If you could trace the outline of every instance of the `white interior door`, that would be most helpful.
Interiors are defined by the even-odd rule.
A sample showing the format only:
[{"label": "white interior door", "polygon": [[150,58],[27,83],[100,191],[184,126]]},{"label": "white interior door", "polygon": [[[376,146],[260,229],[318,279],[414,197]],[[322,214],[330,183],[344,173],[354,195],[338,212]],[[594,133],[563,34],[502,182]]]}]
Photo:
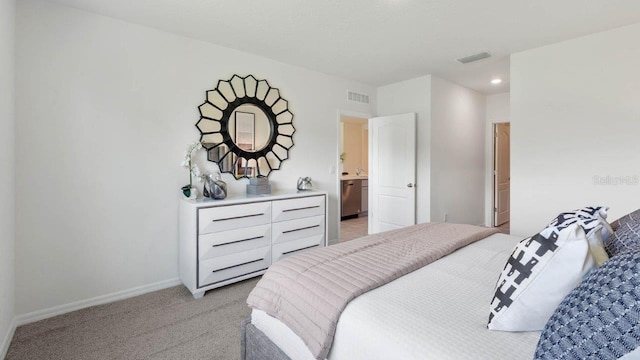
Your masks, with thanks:
[{"label": "white interior door", "polygon": [[416,143],[416,118],[415,113],[380,117],[369,119],[369,233],[371,234],[409,226],[415,224],[415,191],[416,155],[415,151]]},{"label": "white interior door", "polygon": [[494,150],[494,194],[495,226],[499,226],[509,221],[510,217],[510,123],[499,123],[495,125],[494,138],[495,149]]}]

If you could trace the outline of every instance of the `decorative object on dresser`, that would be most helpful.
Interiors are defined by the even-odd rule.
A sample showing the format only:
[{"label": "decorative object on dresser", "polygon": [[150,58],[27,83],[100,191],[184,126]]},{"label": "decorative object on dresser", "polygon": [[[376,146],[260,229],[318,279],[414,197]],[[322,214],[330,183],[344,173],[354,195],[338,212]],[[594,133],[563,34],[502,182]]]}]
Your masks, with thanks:
[{"label": "decorative object on dresser", "polygon": [[217,172],[215,176],[210,172],[204,175],[204,180],[205,184],[204,187],[204,196],[217,200],[225,199],[227,196],[227,184],[221,178],[220,172]]},{"label": "decorative object on dresser", "polygon": [[243,77],[234,75],[230,80],[219,80],[216,88],[206,92],[206,100],[199,108],[201,117],[196,125],[201,135],[200,140],[207,153],[207,159],[218,164],[220,171],[233,174],[236,178],[266,177],[274,170],[278,170],[283,162],[289,157],[288,151],[293,147],[293,135],[295,131],[293,124],[293,114],[288,108],[288,101],[282,98],[279,90],[271,87],[266,80],[259,80],[251,75]]},{"label": "decorative object on dresser", "polygon": [[247,184],[246,189],[247,194],[252,195],[262,195],[271,193],[271,187],[269,181],[267,177],[263,177],[259,178],[249,178],[249,184]]},{"label": "decorative object on dresser", "polygon": [[198,141],[197,141],[190,144],[185,151],[183,160],[181,166],[189,170],[189,183],[181,188],[183,195],[188,198],[193,199],[197,198],[197,191],[193,184],[193,176],[200,177],[200,171],[197,164],[193,164],[192,158],[193,154],[198,150],[202,148],[202,144]]},{"label": "decorative object on dresser", "polygon": [[311,177],[300,177],[297,182],[297,189],[302,191],[311,190],[312,190],[313,186]]},{"label": "decorative object on dresser", "polygon": [[327,223],[326,218],[327,192],[312,191],[303,193],[286,192],[260,197],[254,197],[243,195],[233,195],[224,200],[212,201],[207,199],[197,200],[182,199],[180,203],[180,276],[183,283],[196,298],[200,298],[208,290],[263,274],[270,265],[280,259],[303,251],[326,246]]}]

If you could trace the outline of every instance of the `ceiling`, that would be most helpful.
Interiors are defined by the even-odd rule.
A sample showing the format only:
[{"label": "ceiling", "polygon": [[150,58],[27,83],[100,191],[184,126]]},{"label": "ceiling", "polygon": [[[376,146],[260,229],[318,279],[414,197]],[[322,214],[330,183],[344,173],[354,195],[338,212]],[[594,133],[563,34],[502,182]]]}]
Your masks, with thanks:
[{"label": "ceiling", "polygon": [[[486,94],[509,91],[509,54],[609,29],[640,22],[640,1],[634,0],[334,0],[60,0],[56,2],[134,23],[141,24],[325,73],[374,85],[383,85],[428,74],[434,74]],[[489,51],[493,57],[466,65],[460,64],[453,59],[481,52]],[[497,86],[489,84],[492,77],[500,77],[505,81]]]}]

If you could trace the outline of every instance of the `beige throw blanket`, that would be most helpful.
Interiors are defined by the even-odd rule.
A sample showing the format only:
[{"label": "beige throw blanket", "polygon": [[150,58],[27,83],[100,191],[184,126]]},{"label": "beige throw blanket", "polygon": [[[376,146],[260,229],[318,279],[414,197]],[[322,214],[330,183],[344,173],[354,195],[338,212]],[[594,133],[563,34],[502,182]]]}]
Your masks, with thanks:
[{"label": "beige throw blanket", "polygon": [[277,262],[271,266],[250,294],[247,301],[250,307],[261,310],[283,322],[302,339],[316,359],[325,359],[330,349],[341,312],[351,300],[364,293],[385,284],[422,267],[467,245],[497,232],[495,229],[467,225],[444,223],[426,223],[405,228],[368,236],[336,245],[295,255]]}]

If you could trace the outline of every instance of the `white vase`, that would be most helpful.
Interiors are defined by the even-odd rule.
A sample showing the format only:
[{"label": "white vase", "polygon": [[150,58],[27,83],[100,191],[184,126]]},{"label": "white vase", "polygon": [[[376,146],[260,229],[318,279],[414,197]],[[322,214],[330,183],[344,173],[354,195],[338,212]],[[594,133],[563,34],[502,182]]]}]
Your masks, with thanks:
[{"label": "white vase", "polygon": [[198,195],[197,187],[193,186],[190,188],[190,196],[187,198],[192,199],[197,199]]}]

